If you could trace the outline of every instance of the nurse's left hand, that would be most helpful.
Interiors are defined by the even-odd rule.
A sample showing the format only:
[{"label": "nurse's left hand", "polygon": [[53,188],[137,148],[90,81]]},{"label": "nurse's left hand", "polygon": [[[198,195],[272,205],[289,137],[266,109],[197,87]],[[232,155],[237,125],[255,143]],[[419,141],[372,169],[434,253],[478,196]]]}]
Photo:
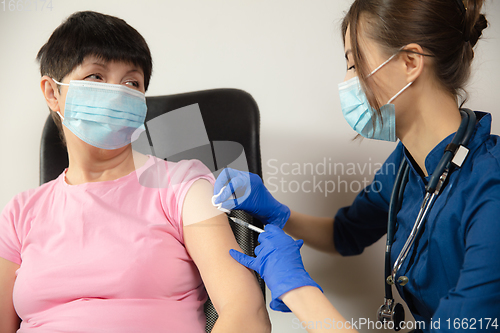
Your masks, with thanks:
[{"label": "nurse's left hand", "polygon": [[304,286],[313,286],[322,290],[320,286],[309,276],[304,267],[300,253],[300,249],[303,244],[303,240],[293,240],[293,238],[285,234],[279,227],[272,225],[265,225],[265,232],[261,233],[258,239],[260,243],[255,250],[256,258],[248,256],[232,249],[230,251],[230,255],[241,264],[258,272],[265,281],[272,294],[272,299],[270,306],[274,311],[290,312],[290,310],[283,302],[280,297],[288,291]]}]

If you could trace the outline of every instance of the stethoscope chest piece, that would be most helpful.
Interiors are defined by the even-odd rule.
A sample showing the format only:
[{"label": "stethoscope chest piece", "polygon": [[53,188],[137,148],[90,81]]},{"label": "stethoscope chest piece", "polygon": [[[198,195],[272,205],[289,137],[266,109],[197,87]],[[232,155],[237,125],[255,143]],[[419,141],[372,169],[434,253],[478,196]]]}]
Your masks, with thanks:
[{"label": "stethoscope chest piece", "polygon": [[399,303],[395,303],[393,299],[384,299],[384,304],[380,307],[378,311],[377,318],[380,322],[386,322],[393,323],[394,327],[388,327],[393,329],[398,332],[401,328],[401,324],[405,319],[405,315],[403,306]]}]

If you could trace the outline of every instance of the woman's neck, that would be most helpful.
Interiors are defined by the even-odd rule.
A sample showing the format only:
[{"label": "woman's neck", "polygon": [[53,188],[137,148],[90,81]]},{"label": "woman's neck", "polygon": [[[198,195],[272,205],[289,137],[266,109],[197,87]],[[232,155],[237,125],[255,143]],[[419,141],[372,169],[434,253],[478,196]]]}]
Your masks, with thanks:
[{"label": "woman's neck", "polygon": [[454,97],[447,93],[429,87],[423,89],[419,97],[414,99],[415,103],[408,109],[403,111],[406,117],[402,121],[397,123],[398,129],[398,137],[409,152],[426,177],[434,170],[426,170],[425,159],[434,147],[451,134],[457,131],[461,121],[461,117]]},{"label": "woman's neck", "polygon": [[[107,150],[91,147],[73,147],[68,144],[68,150],[69,166],[66,175],[66,180],[68,184],[75,185],[91,182],[96,182],[114,180],[120,178],[129,174],[135,170],[134,153],[130,145],[124,147],[116,150]],[[81,145],[86,145],[85,143],[81,142]]]}]

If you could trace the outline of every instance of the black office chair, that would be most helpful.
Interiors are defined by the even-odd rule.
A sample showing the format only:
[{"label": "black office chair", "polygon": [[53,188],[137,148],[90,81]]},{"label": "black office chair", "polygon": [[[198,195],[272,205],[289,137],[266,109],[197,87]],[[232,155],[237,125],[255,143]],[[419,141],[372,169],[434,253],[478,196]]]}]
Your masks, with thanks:
[{"label": "black office chair", "polygon": [[[243,91],[235,89],[215,89],[209,90],[164,96],[146,97],[148,109],[146,123],[155,118],[168,112],[193,104],[198,104],[201,112],[206,131],[212,147],[214,142],[237,142],[243,147],[249,171],[262,176],[259,134],[260,119],[258,107],[251,95]],[[68,165],[67,149],[60,140],[57,128],[50,115],[46,121],[42,134],[40,154],[40,184],[56,179]],[[258,234],[234,223],[230,223],[238,243],[244,252],[248,255],[254,255]],[[218,315],[209,298],[205,305],[205,312],[207,319],[206,331],[210,333],[218,317]],[[242,211],[234,211],[229,215],[234,216],[253,224],[262,227],[261,223]],[[263,280],[256,274],[263,293],[265,296],[265,285]],[[147,154],[151,154],[150,150],[140,152]],[[214,168],[221,168],[223,164]]]}]

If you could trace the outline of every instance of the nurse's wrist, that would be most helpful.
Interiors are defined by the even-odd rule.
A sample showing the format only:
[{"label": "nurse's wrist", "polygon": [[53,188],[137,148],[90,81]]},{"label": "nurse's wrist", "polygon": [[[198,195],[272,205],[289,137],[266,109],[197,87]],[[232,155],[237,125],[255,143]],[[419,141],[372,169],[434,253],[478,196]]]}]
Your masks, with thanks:
[{"label": "nurse's wrist", "polygon": [[272,224],[279,227],[283,229],[288,220],[289,220],[291,212],[288,206],[284,205],[285,204],[280,204],[280,207],[273,212],[273,216],[267,219],[268,224]]},{"label": "nurse's wrist", "polygon": [[283,302],[289,306],[291,304],[302,301],[315,294],[322,294],[322,293],[321,289],[317,286],[312,286],[308,285],[306,286],[302,286],[291,290],[285,293],[279,297]]},{"label": "nurse's wrist", "polygon": [[291,290],[283,294],[280,298],[283,303],[293,312],[297,314],[306,311],[310,310],[309,304],[314,304],[318,300],[325,297],[322,292],[317,286],[312,286],[308,285],[297,288]]},{"label": "nurse's wrist", "polygon": [[308,273],[305,270],[299,273],[293,274],[293,272],[290,272],[291,278],[284,280],[281,284],[282,288],[281,291],[279,287],[274,289],[276,295],[280,295],[276,297],[284,301],[284,297],[291,292],[296,291],[297,295],[301,295],[305,292],[307,293],[308,288],[314,288],[318,290],[322,293],[323,291],[321,287],[312,279]]}]

